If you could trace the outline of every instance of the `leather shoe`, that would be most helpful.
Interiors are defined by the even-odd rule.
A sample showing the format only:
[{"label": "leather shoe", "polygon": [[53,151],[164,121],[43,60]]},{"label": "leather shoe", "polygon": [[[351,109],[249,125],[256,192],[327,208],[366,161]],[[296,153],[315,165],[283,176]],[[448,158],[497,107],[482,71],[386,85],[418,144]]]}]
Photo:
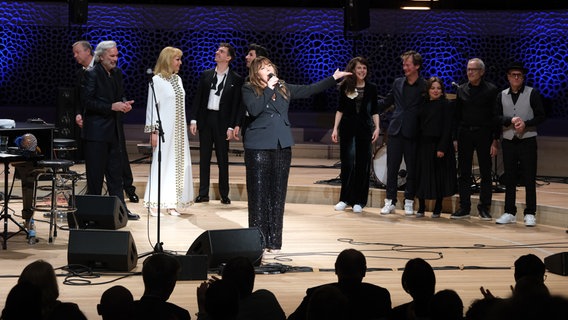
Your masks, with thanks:
[{"label": "leather shoe", "polygon": [[199,195],[197,198],[196,196],[195,203],[208,202],[209,202],[209,197],[207,196],[203,196]]},{"label": "leather shoe", "polygon": [[127,212],[128,220],[139,220],[140,218],[141,217],[137,214],[133,213],[129,211]]},{"label": "leather shoe", "polygon": [[127,192],[127,196],[128,196],[130,202],[134,203],[138,203],[139,202],[139,198],[137,194],[133,191],[131,192]]},{"label": "leather shoe", "polygon": [[488,221],[492,220],[492,217],[489,212],[485,209],[479,209],[478,212],[479,216],[481,220]]},{"label": "leather shoe", "polygon": [[231,200],[227,197],[221,197],[221,201],[219,201],[223,204],[230,204],[231,202]]}]

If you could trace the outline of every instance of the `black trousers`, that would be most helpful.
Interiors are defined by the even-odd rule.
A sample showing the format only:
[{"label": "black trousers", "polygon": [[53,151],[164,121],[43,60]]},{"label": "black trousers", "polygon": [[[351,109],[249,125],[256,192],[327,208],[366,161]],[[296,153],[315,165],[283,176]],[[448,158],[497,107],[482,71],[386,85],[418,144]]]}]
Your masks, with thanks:
[{"label": "black trousers", "polygon": [[123,153],[122,151],[123,161],[122,171],[123,173],[123,188],[126,193],[134,193],[136,189],[136,188],[133,184],[133,176],[132,171],[130,166],[130,162],[128,157],[128,153],[126,151],[126,142],[124,138],[122,142],[122,147],[124,151]]},{"label": "black trousers", "polygon": [[362,134],[358,136],[350,132],[342,134],[340,129],[340,137],[341,183],[340,200],[352,206],[357,204],[365,208],[368,199],[371,156],[371,134]]},{"label": "black trousers", "polygon": [[245,149],[245,156],[246,174],[248,205],[248,213],[249,227],[258,227],[265,238],[265,247],[271,249],[281,249],[282,242],[283,219],[291,159],[291,148],[279,148],[270,150],[263,150]]},{"label": "black trousers", "polygon": [[401,163],[404,157],[407,174],[406,176],[405,199],[413,200],[415,196],[415,175],[417,146],[415,140],[399,135],[394,136],[389,136],[387,146],[387,182],[386,195],[387,199],[391,199],[394,205],[397,201],[398,177]]},{"label": "black trousers", "polygon": [[507,140],[503,139],[502,143],[504,172],[505,183],[506,187],[504,212],[516,215],[517,210],[516,205],[516,190],[517,182],[521,182],[525,185],[526,203],[524,214],[536,214],[536,182],[537,160],[537,144],[536,137],[530,137],[532,138]]},{"label": "black trousers", "polygon": [[44,170],[36,168],[33,162],[17,162],[12,164],[15,169],[15,176],[21,180],[22,196],[22,219],[28,220],[32,218],[34,212],[32,208],[33,206],[33,196],[35,185],[35,180],[38,172],[44,172]]},{"label": "black trousers", "polygon": [[123,190],[123,174],[122,170],[124,162],[123,157],[124,157],[120,142],[117,138],[115,141],[109,142],[84,140],[85,164],[87,180],[87,194],[92,195],[102,195],[103,180],[106,179],[108,191],[109,195],[117,196],[126,207]]},{"label": "black trousers", "polygon": [[221,197],[228,197],[229,191],[229,181],[228,158],[229,141],[226,140],[226,131],[222,131],[219,127],[218,115],[218,111],[213,111],[209,110],[207,113],[206,123],[199,126],[200,156],[200,171],[199,196],[208,196],[210,184],[210,170],[213,147],[215,147],[215,151],[219,173],[218,183],[219,187],[219,192]]},{"label": "black trousers", "polygon": [[480,200],[478,205],[478,209],[482,209],[489,210],[491,205],[492,197],[491,157],[490,150],[493,139],[491,129],[487,127],[482,127],[468,128],[460,127],[458,133],[458,164],[459,174],[458,185],[460,200],[460,208],[465,211],[471,210],[471,195],[472,175],[473,153],[476,152],[477,156],[481,180],[480,187]]}]

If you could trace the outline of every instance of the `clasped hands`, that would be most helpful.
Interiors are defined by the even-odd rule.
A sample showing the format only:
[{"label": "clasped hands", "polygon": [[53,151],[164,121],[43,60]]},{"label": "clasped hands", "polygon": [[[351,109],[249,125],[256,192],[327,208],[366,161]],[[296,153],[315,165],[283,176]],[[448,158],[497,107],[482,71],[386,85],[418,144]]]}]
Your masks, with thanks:
[{"label": "clasped hands", "polygon": [[517,133],[521,133],[524,131],[525,127],[525,122],[519,117],[513,117],[511,120],[512,125],[514,126],[515,130]]}]

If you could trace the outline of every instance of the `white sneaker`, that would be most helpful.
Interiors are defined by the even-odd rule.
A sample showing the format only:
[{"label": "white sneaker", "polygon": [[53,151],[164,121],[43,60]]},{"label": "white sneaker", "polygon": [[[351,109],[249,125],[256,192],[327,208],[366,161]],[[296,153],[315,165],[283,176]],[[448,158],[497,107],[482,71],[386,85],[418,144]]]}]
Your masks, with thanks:
[{"label": "white sneaker", "polygon": [[504,213],[502,216],[497,219],[496,220],[496,224],[507,224],[516,223],[516,216],[509,213]]},{"label": "white sneaker", "polygon": [[384,206],[381,210],[381,214],[388,214],[392,213],[395,209],[395,205],[392,204],[392,200],[390,199],[386,199],[384,200],[385,204]]},{"label": "white sneaker", "polygon": [[526,214],[524,217],[525,226],[530,227],[532,227],[536,225],[536,219],[534,214]]},{"label": "white sneaker", "polygon": [[415,200],[405,199],[404,210],[406,215],[413,215],[414,213],[413,207],[414,201]]},{"label": "white sneaker", "polygon": [[353,207],[353,212],[356,213],[360,213],[362,212],[362,208],[359,204],[355,204]]},{"label": "white sneaker", "polygon": [[334,207],[335,211],[344,211],[347,206],[347,204],[345,202],[341,201],[337,203]]}]

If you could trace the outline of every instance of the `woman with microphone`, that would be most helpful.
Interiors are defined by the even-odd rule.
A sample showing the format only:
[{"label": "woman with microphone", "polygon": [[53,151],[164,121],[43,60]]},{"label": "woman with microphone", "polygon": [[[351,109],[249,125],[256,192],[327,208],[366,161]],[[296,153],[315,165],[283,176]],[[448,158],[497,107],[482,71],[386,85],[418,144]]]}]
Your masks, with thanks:
[{"label": "woman with microphone", "polygon": [[253,60],[249,69],[249,81],[242,87],[243,99],[246,109],[253,120],[248,126],[244,140],[247,190],[248,196],[249,227],[258,227],[263,234],[265,241],[265,249],[269,252],[279,252],[282,245],[282,238],[283,218],[288,179],[291,161],[291,148],[294,144],[291,129],[291,124],[288,116],[289,106],[291,99],[305,98],[335,86],[337,80],[352,73],[336,70],[333,75],[311,85],[297,85],[289,84],[279,79],[277,67],[266,57],[259,56]]}]

